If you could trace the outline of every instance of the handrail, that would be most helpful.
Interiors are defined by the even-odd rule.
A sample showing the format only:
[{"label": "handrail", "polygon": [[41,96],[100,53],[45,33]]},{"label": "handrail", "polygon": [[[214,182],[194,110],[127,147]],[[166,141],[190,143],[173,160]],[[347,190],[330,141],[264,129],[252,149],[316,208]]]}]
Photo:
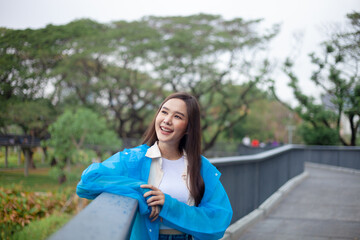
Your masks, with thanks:
[{"label": "handrail", "polygon": [[210,162],[214,164],[231,164],[235,162],[242,162],[257,161],[261,161],[270,157],[273,157],[277,155],[285,152],[292,149],[300,149],[304,146],[298,145],[286,145],[276,148],[263,152],[251,155],[236,156],[215,158],[210,159]]},{"label": "handrail", "polygon": [[293,144],[289,144],[291,145],[286,145],[266,151],[259,153],[251,155],[236,156],[224,157],[214,158],[210,159],[211,163],[219,165],[226,164],[231,164],[235,162],[262,161],[266,159],[270,158],[283,153],[287,151],[292,150],[298,149],[310,151],[312,150],[329,151],[360,151],[360,147],[356,146],[323,146],[317,145],[309,146]]},{"label": "handrail", "polygon": [[72,219],[62,228],[49,238],[49,240],[67,240],[90,239],[94,240],[115,239],[129,239],[130,237],[133,221],[135,217],[138,205],[138,201],[134,199],[127,197],[104,192],[91,202],[88,206]]}]

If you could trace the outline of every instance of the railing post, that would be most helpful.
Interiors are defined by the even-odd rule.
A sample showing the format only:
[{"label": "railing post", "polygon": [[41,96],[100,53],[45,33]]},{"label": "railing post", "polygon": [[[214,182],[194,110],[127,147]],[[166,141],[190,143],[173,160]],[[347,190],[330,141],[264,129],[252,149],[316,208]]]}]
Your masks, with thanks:
[{"label": "railing post", "polygon": [[260,169],[259,162],[254,163],[256,164],[255,167],[256,165],[256,170],[255,175],[256,173],[255,179],[256,183],[255,184],[255,189],[256,187],[254,194],[255,194],[254,199],[254,209],[258,207],[260,204],[259,200],[260,198],[260,174],[259,176]]},{"label": "railing post", "polygon": [[102,193],[83,210],[66,224],[66,225],[49,238],[49,240],[76,240],[80,239],[107,240],[121,240],[130,238],[132,227],[136,214],[138,205],[138,201],[128,197],[107,193]]}]

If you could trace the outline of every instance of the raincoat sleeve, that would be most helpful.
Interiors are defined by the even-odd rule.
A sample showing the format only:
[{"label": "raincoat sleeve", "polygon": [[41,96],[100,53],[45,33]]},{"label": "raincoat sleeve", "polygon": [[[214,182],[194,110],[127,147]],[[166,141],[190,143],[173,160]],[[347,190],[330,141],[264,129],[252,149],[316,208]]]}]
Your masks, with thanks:
[{"label": "raincoat sleeve", "polygon": [[102,163],[92,163],[83,173],[80,182],[78,183],[76,191],[79,197],[90,199],[93,199],[103,192],[106,192],[133,198],[138,200],[139,204],[139,210],[141,214],[146,214],[150,211],[143,196],[146,190],[139,187],[147,182],[129,176],[128,161],[120,161],[120,155],[124,153],[117,153]]},{"label": "raincoat sleeve", "polygon": [[232,210],[230,202],[226,193],[220,181],[220,173],[212,164],[210,168],[209,166],[202,175],[205,183],[205,192],[201,203],[197,206],[190,206],[177,200],[166,194],[165,195],[165,201],[160,214],[165,224],[171,227],[192,235],[196,239],[218,239],[223,236],[232,219]]}]

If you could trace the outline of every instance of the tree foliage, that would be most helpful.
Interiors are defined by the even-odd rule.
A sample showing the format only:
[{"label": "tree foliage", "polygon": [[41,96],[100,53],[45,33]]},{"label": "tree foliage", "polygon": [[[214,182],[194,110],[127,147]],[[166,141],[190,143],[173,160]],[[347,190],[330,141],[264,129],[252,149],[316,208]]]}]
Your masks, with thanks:
[{"label": "tree foliage", "polygon": [[[201,103],[205,149],[210,148],[216,141],[222,131],[233,126],[244,118],[251,103],[259,98],[250,93],[266,80],[270,71],[270,64],[264,53],[269,42],[279,32],[279,26],[275,25],[269,29],[261,30],[261,20],[246,20],[239,18],[226,20],[216,15],[199,14],[185,17],[145,17],[137,21],[117,21],[107,24],[103,24],[87,19],[76,20],[65,25],[55,26],[49,25],[44,28],[35,30],[30,29],[22,30],[1,29],[0,50],[1,81],[0,88],[1,100],[22,102],[27,101],[37,101],[42,98],[48,99],[56,110],[55,117],[69,106],[90,108],[105,118],[107,125],[113,129],[120,138],[140,138],[160,102],[170,93],[176,91],[186,91],[196,96]],[[1,128],[6,129],[9,119],[7,115],[0,115]],[[64,154],[72,152],[70,144],[66,143],[58,149]],[[79,139],[70,143],[76,145],[82,143]],[[10,105],[5,105],[6,109],[10,111]],[[35,105],[30,108],[35,111]]]},{"label": "tree foliage", "polygon": [[157,29],[163,39],[164,46],[159,49],[158,53],[152,60],[155,72],[159,77],[163,87],[172,91],[188,91],[199,99],[202,111],[202,125],[204,136],[204,150],[213,146],[220,134],[225,130],[233,126],[244,118],[251,102],[256,101],[258,96],[250,95],[251,90],[255,89],[259,84],[265,82],[270,71],[268,61],[264,58],[260,57],[263,49],[278,32],[278,26],[274,26],[265,34],[259,33],[256,28],[261,20],[246,21],[240,18],[229,20],[225,20],[219,16],[201,14],[187,17],[150,17],[145,19],[152,27]]},{"label": "tree foliage", "polygon": [[[265,98],[257,101],[252,105],[248,112],[248,114],[244,121],[239,122],[232,128],[225,132],[227,137],[231,139],[243,139],[247,134],[252,139],[258,139],[260,142],[267,143],[274,141],[281,143],[288,143],[289,137],[289,127],[294,127],[295,129],[300,125],[301,119],[292,111],[287,108],[282,104],[269,96],[265,96]],[[292,143],[300,143],[303,139],[293,133],[292,139]]]},{"label": "tree foliage", "polygon": [[102,146],[107,151],[109,146],[119,146],[120,142],[116,136],[115,132],[107,128],[105,119],[100,117],[94,112],[88,109],[80,108],[79,109],[73,110],[68,109],[48,128],[52,138],[49,141],[49,145],[53,147],[55,157],[61,160],[68,160],[74,157],[75,153],[87,147],[96,146],[99,152]]},{"label": "tree foliage", "polygon": [[[314,98],[305,94],[300,88],[298,84],[298,79],[292,71],[292,62],[289,58],[284,65],[285,73],[289,76],[290,80],[289,86],[293,89],[294,95],[299,104],[294,110],[307,122],[311,124],[311,129],[308,125],[303,127],[303,133],[308,133],[311,131],[319,132],[319,134],[311,134],[311,143],[322,144],[324,141],[332,144],[335,142],[333,139],[334,134],[338,136],[339,141],[344,145],[356,145],[356,139],[358,132],[360,121],[360,81],[359,74],[360,44],[359,40],[360,24],[359,25],[360,14],[356,12],[346,15],[350,21],[349,29],[333,33],[330,40],[322,43],[323,56],[313,53],[310,54],[311,61],[317,69],[313,73],[311,79],[323,92],[323,99],[328,99],[327,103],[317,104]],[[349,140],[342,134],[343,114],[351,127],[351,135]],[[325,136],[328,136],[329,140],[325,141]],[[307,136],[303,135],[306,141]]]},{"label": "tree foliage", "polygon": [[339,142],[338,131],[337,133],[336,129],[330,128],[323,126],[319,126],[315,127],[307,123],[303,123],[300,127],[298,131],[302,137],[305,143],[309,145],[337,145]]}]

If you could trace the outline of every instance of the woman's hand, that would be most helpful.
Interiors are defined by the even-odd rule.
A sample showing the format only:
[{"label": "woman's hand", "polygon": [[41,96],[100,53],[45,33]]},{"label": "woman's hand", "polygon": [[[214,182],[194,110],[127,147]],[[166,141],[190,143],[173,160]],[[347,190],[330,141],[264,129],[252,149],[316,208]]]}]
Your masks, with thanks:
[{"label": "woman's hand", "polygon": [[151,210],[152,209],[149,217],[152,218],[152,221],[155,221],[159,216],[160,211],[165,201],[165,196],[161,190],[151,185],[147,184],[139,186],[142,188],[146,188],[151,189],[151,190],[147,192],[143,195],[145,199],[146,198],[150,196],[152,196],[147,201],[148,206],[151,206]]}]

